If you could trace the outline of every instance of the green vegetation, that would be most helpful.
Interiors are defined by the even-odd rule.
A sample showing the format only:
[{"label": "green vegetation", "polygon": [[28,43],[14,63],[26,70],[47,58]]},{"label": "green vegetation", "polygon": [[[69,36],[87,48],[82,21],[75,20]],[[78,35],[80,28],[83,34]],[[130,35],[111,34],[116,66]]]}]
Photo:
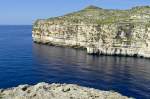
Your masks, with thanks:
[{"label": "green vegetation", "polygon": [[[82,10],[75,12],[67,14],[63,16],[50,18],[44,21],[50,22],[67,23],[77,23],[77,24],[82,22],[90,24],[105,24],[120,23],[124,22],[129,23],[133,23],[138,24],[142,22],[147,24],[150,20],[150,6],[138,6],[128,10],[109,9],[104,9],[91,5]],[[39,20],[38,19],[35,23],[35,25],[39,22],[41,21]]]}]

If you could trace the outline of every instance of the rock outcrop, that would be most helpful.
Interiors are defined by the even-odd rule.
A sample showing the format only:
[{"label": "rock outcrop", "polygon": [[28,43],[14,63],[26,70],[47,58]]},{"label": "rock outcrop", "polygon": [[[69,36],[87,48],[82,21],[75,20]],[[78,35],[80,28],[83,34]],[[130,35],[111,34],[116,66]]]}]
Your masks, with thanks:
[{"label": "rock outcrop", "polygon": [[33,32],[32,36],[34,41],[40,43],[63,46],[70,46],[78,48],[82,47],[86,49],[89,54],[95,54],[116,55],[133,56],[150,58],[150,7],[148,6],[135,7],[131,9],[127,10],[120,10],[104,9],[93,6],[90,6],[80,11],[72,13],[62,16],[53,18],[37,20],[33,26]]},{"label": "rock outcrop", "polygon": [[0,89],[0,99],[132,99],[125,96],[123,96],[116,92],[102,91],[91,88],[82,87],[77,85],[69,84],[54,84],[40,83],[38,84],[33,86],[27,85],[21,85],[17,87],[13,88],[5,89]]}]

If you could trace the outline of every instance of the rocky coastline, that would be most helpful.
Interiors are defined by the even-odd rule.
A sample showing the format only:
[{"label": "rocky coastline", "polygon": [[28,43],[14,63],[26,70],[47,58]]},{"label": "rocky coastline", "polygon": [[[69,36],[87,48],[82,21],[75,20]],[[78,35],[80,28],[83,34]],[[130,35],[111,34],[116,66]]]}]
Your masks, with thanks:
[{"label": "rocky coastline", "polygon": [[86,49],[88,54],[95,54],[102,55],[100,54],[109,55],[113,55],[132,56],[150,58],[150,7],[148,6],[141,6],[126,10],[122,10],[104,9],[98,7],[92,6],[88,6],[82,10],[68,14],[67,14],[63,16],[46,19],[40,19],[38,20],[34,23],[32,33],[33,41],[45,44],[54,45],[65,46],[69,46],[77,48],[81,47]]},{"label": "rocky coastline", "polygon": [[107,91],[103,91],[91,88],[84,87],[72,84],[54,84],[56,83],[50,84],[46,83],[42,82],[43,83],[39,83],[36,85],[20,85],[17,87],[6,89],[0,89],[0,99],[132,99],[134,98],[129,98],[120,94],[116,92]]}]

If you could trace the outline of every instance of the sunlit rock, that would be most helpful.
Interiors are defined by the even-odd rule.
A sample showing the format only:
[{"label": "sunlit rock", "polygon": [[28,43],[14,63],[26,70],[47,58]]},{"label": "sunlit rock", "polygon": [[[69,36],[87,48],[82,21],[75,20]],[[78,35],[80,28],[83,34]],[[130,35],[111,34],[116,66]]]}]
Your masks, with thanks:
[{"label": "sunlit rock", "polygon": [[38,84],[33,86],[25,85],[21,85],[17,87],[7,89],[3,89],[3,91],[0,91],[0,99],[132,99],[122,95],[116,92],[106,91],[96,90],[96,89],[84,87],[76,85],[70,84],[54,84],[40,83]]},{"label": "sunlit rock", "polygon": [[89,6],[82,10],[77,12],[72,13],[59,17],[52,18],[43,20],[37,20],[33,26],[33,32],[32,36],[34,41],[36,42],[53,45],[66,46],[72,46],[78,48],[82,47],[86,49],[87,49],[87,53],[91,54],[95,54],[118,55],[128,56],[145,57],[150,58],[150,6],[135,7],[131,9],[127,10],[114,10],[104,9],[93,6]]}]

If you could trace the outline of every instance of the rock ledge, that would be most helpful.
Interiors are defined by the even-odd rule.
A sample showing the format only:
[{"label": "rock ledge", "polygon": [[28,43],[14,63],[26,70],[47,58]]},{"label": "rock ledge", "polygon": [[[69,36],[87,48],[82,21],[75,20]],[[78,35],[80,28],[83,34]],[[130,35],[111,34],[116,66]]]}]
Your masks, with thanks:
[{"label": "rock ledge", "polygon": [[116,92],[103,91],[91,88],[84,87],[72,84],[50,84],[42,82],[43,83],[39,83],[36,85],[31,86],[29,85],[20,85],[17,87],[6,89],[5,90],[1,89],[0,90],[0,99],[132,99],[122,95]]}]

